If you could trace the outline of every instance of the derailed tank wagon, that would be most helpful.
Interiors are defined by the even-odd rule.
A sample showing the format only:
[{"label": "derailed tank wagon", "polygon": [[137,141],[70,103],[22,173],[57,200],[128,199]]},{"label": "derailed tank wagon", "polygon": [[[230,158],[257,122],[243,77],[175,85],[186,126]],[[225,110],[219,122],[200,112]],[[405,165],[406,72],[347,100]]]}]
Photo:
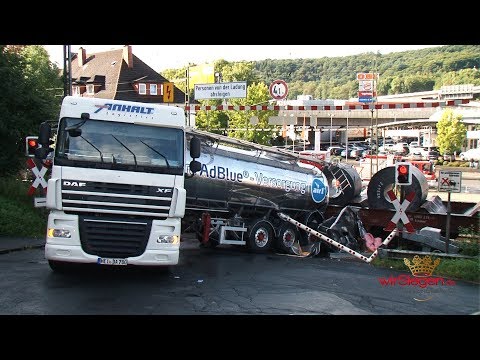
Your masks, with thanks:
[{"label": "derailed tank wagon", "polygon": [[[196,175],[185,180],[187,196],[185,227],[196,232],[198,240],[206,245],[214,246],[222,244],[247,245],[252,252],[264,252],[273,248],[286,253],[320,253],[319,238],[297,226],[296,222],[315,230],[344,246],[360,250],[366,244],[360,240],[366,231],[382,237],[387,234],[382,230],[393,216],[392,204],[388,202],[386,194],[395,187],[393,169],[385,169],[374,176],[369,184],[367,200],[361,195],[362,183],[359,174],[352,166],[342,163],[332,163],[291,152],[197,130],[189,129],[186,136],[199,138],[201,145],[201,154],[198,160],[202,165]],[[428,190],[427,181],[421,171],[413,168],[413,182],[403,190],[407,193],[413,193],[414,197],[407,211],[420,212],[419,206],[424,204]],[[322,251],[338,251],[327,244]],[[347,207],[352,210],[346,215],[339,211]],[[438,218],[441,214],[428,214],[433,218]],[[291,221],[286,221],[285,214]]]}]

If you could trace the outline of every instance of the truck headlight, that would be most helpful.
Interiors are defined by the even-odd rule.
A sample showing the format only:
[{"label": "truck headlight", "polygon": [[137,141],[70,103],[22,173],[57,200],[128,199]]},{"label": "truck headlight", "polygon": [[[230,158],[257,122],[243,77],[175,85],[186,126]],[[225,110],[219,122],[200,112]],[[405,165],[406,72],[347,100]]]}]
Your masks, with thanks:
[{"label": "truck headlight", "polygon": [[55,237],[67,238],[71,238],[71,234],[69,230],[50,228],[49,228],[47,232],[47,236],[50,238]]},{"label": "truck headlight", "polygon": [[177,235],[159,235],[157,239],[157,243],[163,243],[174,244],[178,244],[179,242],[179,236]]}]

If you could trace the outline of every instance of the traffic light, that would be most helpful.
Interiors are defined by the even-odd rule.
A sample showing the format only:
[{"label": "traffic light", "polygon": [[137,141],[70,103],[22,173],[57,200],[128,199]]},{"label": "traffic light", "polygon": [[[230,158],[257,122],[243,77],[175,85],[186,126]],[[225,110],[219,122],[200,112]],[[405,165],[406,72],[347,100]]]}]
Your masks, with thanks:
[{"label": "traffic light", "polygon": [[26,139],[26,151],[25,155],[29,157],[34,157],[35,155],[35,151],[39,146],[38,140],[38,136],[27,136]]},{"label": "traffic light", "polygon": [[407,163],[396,163],[395,166],[395,184],[398,185],[411,185],[412,181],[411,164]]}]

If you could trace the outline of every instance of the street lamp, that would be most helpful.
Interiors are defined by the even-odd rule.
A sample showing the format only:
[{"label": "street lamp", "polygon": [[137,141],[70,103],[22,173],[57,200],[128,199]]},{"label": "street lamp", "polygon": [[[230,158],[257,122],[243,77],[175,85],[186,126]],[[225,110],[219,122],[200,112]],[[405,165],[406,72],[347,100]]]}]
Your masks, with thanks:
[{"label": "street lamp", "polygon": [[334,114],[332,113],[330,113],[330,147],[332,147],[332,136],[333,120]]},{"label": "street lamp", "polygon": [[[375,109],[376,119],[376,127],[375,125],[376,131],[376,144],[378,144],[378,109]],[[376,152],[376,172],[380,171],[379,170],[379,166],[378,151],[378,147],[377,145]]]},{"label": "street lamp", "polygon": [[293,120],[294,114],[292,113],[290,114],[292,126],[293,127],[292,142],[292,152],[295,152],[295,139],[296,135],[295,130],[295,125]]},{"label": "street lamp", "polygon": [[[369,111],[371,111],[371,131],[370,135],[371,142],[373,139],[373,114],[374,112],[373,108]],[[373,175],[373,162],[371,158],[370,161],[370,179]],[[378,141],[376,145],[378,148]],[[378,158],[378,153],[377,155],[377,160]]]},{"label": "street lamp", "polygon": [[350,110],[347,111],[346,124],[346,150],[347,148],[346,155],[346,161],[348,161],[348,144],[349,136],[348,138],[349,124],[349,118]]}]

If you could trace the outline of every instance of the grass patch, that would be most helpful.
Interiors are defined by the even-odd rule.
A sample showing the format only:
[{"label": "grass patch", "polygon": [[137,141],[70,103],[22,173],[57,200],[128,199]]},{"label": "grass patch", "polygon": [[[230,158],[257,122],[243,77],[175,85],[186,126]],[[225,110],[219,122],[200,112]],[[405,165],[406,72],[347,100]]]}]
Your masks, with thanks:
[{"label": "grass patch", "polygon": [[[441,276],[452,279],[471,281],[476,283],[480,283],[480,258],[472,259],[459,259],[441,258],[441,262],[434,271],[433,276]],[[404,263],[403,258],[395,259],[387,259],[375,258],[371,264],[381,267],[389,268],[410,273],[410,271]],[[433,261],[436,257],[431,257]]]},{"label": "grass patch", "polygon": [[13,177],[9,178],[0,178],[0,236],[27,237],[41,238],[45,237],[47,224],[48,211],[44,208],[35,208],[33,197],[28,195],[27,192],[31,184],[30,182],[24,182]]}]

